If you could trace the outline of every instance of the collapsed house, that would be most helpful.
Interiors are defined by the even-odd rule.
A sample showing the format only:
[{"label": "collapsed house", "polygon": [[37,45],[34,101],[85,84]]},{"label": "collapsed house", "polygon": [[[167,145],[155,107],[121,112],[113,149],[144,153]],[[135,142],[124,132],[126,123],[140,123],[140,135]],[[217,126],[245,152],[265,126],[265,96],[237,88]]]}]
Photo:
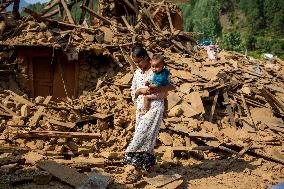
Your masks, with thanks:
[{"label": "collapsed house", "polygon": [[[162,5],[153,17],[146,8],[152,4],[146,3],[145,8],[141,14],[136,14],[127,3],[116,1],[108,3],[100,3],[98,9],[102,16],[96,13],[86,5],[82,5],[82,13],[79,23],[83,20],[88,25],[84,17],[88,11],[92,17],[96,15],[96,19],[90,19],[89,25],[86,28],[80,25],[75,25],[71,13],[66,5],[64,9],[68,19],[67,23],[48,18],[55,15],[49,11],[60,13],[58,9],[52,10],[53,7],[58,5],[60,1],[51,1],[41,15],[27,9],[24,11],[34,16],[26,18],[26,20],[12,30],[3,33],[2,46],[13,46],[15,55],[21,63],[19,64],[17,77],[21,90],[31,97],[52,95],[54,97],[77,97],[83,90],[90,89],[95,86],[101,73],[95,73],[101,69],[95,68],[100,66],[109,68],[116,62],[120,68],[125,62],[130,63],[129,58],[125,57],[133,44],[147,40],[148,46],[158,42],[169,46],[172,42],[167,42],[167,38],[171,33],[164,34],[170,27],[175,28],[171,19],[171,24],[163,24],[163,28],[160,28],[164,22],[165,18],[168,18],[165,12],[169,13],[169,18],[172,19],[169,10],[169,6],[166,10]],[[141,23],[135,25],[135,30],[129,21]],[[108,73],[111,78],[111,70],[103,70],[104,74]],[[68,8],[80,3],[73,1]],[[173,39],[178,38],[183,35],[176,33]],[[173,12],[174,18],[182,15]],[[192,42],[192,38],[182,43]],[[173,41],[184,48],[178,41]],[[159,39],[153,38],[159,34]],[[157,48],[153,46],[148,48],[151,49]],[[176,40],[182,41],[185,39],[177,39]],[[114,6],[114,10],[109,9]],[[173,10],[178,9],[173,6]],[[142,19],[147,21],[142,21],[137,19]],[[179,19],[176,23],[181,23]],[[125,11],[117,11],[121,9]],[[142,18],[144,16],[149,19]],[[181,29],[181,25],[177,28]]]},{"label": "collapsed house", "polygon": [[[165,2],[135,0],[111,1],[100,1],[97,11],[93,11],[93,1],[75,1],[53,0],[48,3],[41,14],[28,9],[23,10],[31,16],[24,17],[22,21],[14,22],[15,27],[4,28],[0,43],[1,53],[0,131],[1,153],[0,166],[8,170],[0,180],[6,187],[26,183],[47,184],[56,178],[61,182],[73,187],[79,186],[87,177],[84,173],[96,170],[93,182],[105,188],[109,185],[115,188],[123,176],[122,156],[125,148],[131,139],[134,128],[135,109],[130,97],[130,85],[135,66],[130,57],[131,48],[136,44],[143,44],[150,54],[163,53],[177,88],[174,92],[170,92],[168,98],[170,111],[164,120],[159,134],[156,151],[161,168],[159,174],[173,171],[173,166],[179,172],[168,177],[159,176],[144,181],[156,188],[174,188],[183,184],[190,172],[207,170],[221,172],[230,168],[243,156],[249,154],[257,159],[262,158],[277,165],[284,163],[283,148],[284,85],[283,81],[284,65],[283,61],[277,58],[270,60],[256,60],[236,52],[221,51],[216,61],[209,60],[205,48],[195,46],[194,33],[182,31],[182,22],[180,10],[173,4]],[[201,170],[198,166],[189,171],[182,168],[190,163],[192,157],[197,162],[207,160],[216,160],[216,164],[208,163]],[[82,14],[77,21],[73,19],[70,9],[81,4]],[[284,169],[281,166],[274,170],[276,178],[281,178]],[[11,163],[16,171],[14,175],[9,173]],[[253,187],[261,188],[257,182]],[[268,184],[274,183],[273,178]],[[162,184],[156,180],[163,180]]]}]

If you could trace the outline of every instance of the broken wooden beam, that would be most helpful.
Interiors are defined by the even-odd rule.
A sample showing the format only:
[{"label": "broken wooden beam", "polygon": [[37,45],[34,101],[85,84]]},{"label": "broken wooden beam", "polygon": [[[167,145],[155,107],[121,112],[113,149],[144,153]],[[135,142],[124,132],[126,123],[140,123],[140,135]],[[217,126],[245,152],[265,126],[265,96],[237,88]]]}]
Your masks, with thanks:
[{"label": "broken wooden beam", "polygon": [[8,108],[1,104],[0,103],[0,108],[1,108],[6,112],[12,116],[16,116],[17,114]]},{"label": "broken wooden beam", "polygon": [[157,30],[161,32],[161,31],[160,27],[156,24],[152,17],[152,16],[148,10],[144,8],[142,10],[143,12],[148,18],[155,28]]},{"label": "broken wooden beam", "polygon": [[182,176],[178,174],[174,174],[172,175],[160,175],[150,178],[145,177],[144,180],[148,183],[155,187],[156,188],[165,188],[166,185],[182,178]]},{"label": "broken wooden beam", "polygon": [[77,125],[75,123],[69,122],[63,122],[53,119],[48,119],[48,122],[52,124],[68,128],[72,128],[71,129],[75,127]]},{"label": "broken wooden beam", "polygon": [[219,94],[219,90],[218,89],[214,97],[213,103],[211,109],[209,120],[209,122],[212,122],[215,111],[216,106]]},{"label": "broken wooden beam", "polygon": [[21,152],[19,153],[27,152],[31,150],[30,148],[26,148],[13,146],[0,146],[0,153],[8,153]]},{"label": "broken wooden beam", "polygon": [[174,33],[174,29],[171,17],[170,13],[169,8],[170,7],[166,6],[166,11],[168,19],[170,25],[171,33],[173,34]]},{"label": "broken wooden beam", "polygon": [[87,11],[92,15],[97,18],[101,20],[106,24],[108,25],[112,25],[111,21],[110,21],[104,17],[98,14],[88,7],[84,5],[81,5],[81,8]]},{"label": "broken wooden beam", "polygon": [[130,25],[129,24],[125,17],[126,16],[122,16],[123,21],[130,32],[134,33],[134,28]]},{"label": "broken wooden beam", "polygon": [[165,0],[162,1],[161,3],[160,1],[158,7],[152,15],[152,18],[156,17],[155,16],[160,10],[165,1]]},{"label": "broken wooden beam", "polygon": [[69,185],[74,187],[78,187],[82,181],[88,178],[87,175],[77,172],[76,169],[72,168],[62,165],[59,164],[54,161],[49,160],[45,160],[43,161],[39,161],[37,164],[38,167],[43,170],[47,171],[53,176],[63,182]]},{"label": "broken wooden beam", "polygon": [[50,1],[43,9],[42,13],[41,14],[42,16],[46,14],[47,12],[60,3],[60,0],[52,0],[54,1]]},{"label": "broken wooden beam", "polygon": [[[45,108],[44,106],[40,106],[39,109],[38,109],[30,120],[30,125],[31,127],[35,127],[40,119]],[[52,97],[53,96],[47,96],[43,103],[43,104],[47,105],[50,101]]]},{"label": "broken wooden beam", "polygon": [[123,0],[128,6],[130,8],[137,14],[138,14],[138,11],[137,10],[132,3],[131,3],[127,0]]},{"label": "broken wooden beam", "polygon": [[25,104],[32,107],[36,105],[35,104],[21,96],[20,96],[12,91],[8,90],[8,91],[11,95],[10,99],[11,98],[13,100],[22,104]]},{"label": "broken wooden beam", "polygon": [[[229,99],[228,94],[225,88],[223,91],[224,104],[225,102],[227,113],[229,114],[230,122],[232,126],[236,127],[236,124],[232,109],[232,107]],[[224,80],[222,79],[220,79],[220,84],[222,85],[224,84]]]},{"label": "broken wooden beam", "polygon": [[246,153],[251,148],[253,144],[251,141],[250,143],[249,143],[244,147],[243,148],[239,153],[235,154],[235,155],[228,163],[225,167],[225,170],[228,169],[231,164]]},{"label": "broken wooden beam", "polygon": [[2,158],[0,158],[0,166],[11,164],[18,163],[19,161],[23,161],[25,159],[21,156],[23,155],[16,155],[18,156],[13,156]]},{"label": "broken wooden beam", "polygon": [[25,137],[28,138],[87,138],[91,139],[96,138],[98,138],[102,135],[95,133],[91,133],[73,132],[69,132],[51,131],[30,131],[26,133],[18,133],[18,137],[21,138]]},{"label": "broken wooden beam", "polygon": [[242,93],[241,96],[242,102],[247,114],[248,115],[250,120],[251,120],[251,122],[254,126],[253,130],[254,129],[255,131],[256,127],[256,126],[254,121],[252,117],[249,109],[247,105],[244,97]]},{"label": "broken wooden beam", "polygon": [[64,9],[66,14],[69,21],[69,23],[74,24],[75,24],[74,20],[70,11],[68,8],[67,4],[66,4],[65,0],[61,0],[61,3]]}]

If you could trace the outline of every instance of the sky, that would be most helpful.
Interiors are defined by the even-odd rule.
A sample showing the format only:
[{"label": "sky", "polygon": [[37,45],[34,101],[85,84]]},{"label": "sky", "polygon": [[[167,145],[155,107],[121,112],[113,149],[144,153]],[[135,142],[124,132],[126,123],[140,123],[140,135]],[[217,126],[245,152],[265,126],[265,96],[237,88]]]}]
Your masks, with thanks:
[{"label": "sky", "polygon": [[39,2],[44,3],[49,1],[51,0],[25,0],[27,3],[32,4]]}]

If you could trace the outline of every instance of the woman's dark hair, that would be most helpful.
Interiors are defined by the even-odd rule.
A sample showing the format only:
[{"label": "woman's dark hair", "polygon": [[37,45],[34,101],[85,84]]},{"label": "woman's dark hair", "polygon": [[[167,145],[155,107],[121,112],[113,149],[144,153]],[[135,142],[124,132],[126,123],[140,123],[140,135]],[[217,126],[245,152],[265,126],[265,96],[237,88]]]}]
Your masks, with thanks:
[{"label": "woman's dark hair", "polygon": [[149,58],[149,56],[146,50],[146,49],[141,46],[135,46],[132,50],[132,55],[133,57],[142,58],[147,58],[145,57]]}]

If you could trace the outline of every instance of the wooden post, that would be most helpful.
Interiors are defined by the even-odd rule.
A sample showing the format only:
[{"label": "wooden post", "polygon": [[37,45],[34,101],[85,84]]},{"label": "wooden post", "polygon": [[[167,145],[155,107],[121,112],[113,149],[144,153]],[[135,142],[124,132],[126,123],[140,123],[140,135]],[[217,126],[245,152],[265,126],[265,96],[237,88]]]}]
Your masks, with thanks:
[{"label": "wooden post", "polygon": [[66,3],[65,0],[61,0],[61,4],[62,4],[68,18],[69,22],[69,23],[74,24],[75,24],[74,20],[70,11],[68,8]]},{"label": "wooden post", "polygon": [[174,33],[174,29],[171,17],[170,12],[168,6],[166,6],[166,10],[168,18],[170,25],[171,33]]}]

